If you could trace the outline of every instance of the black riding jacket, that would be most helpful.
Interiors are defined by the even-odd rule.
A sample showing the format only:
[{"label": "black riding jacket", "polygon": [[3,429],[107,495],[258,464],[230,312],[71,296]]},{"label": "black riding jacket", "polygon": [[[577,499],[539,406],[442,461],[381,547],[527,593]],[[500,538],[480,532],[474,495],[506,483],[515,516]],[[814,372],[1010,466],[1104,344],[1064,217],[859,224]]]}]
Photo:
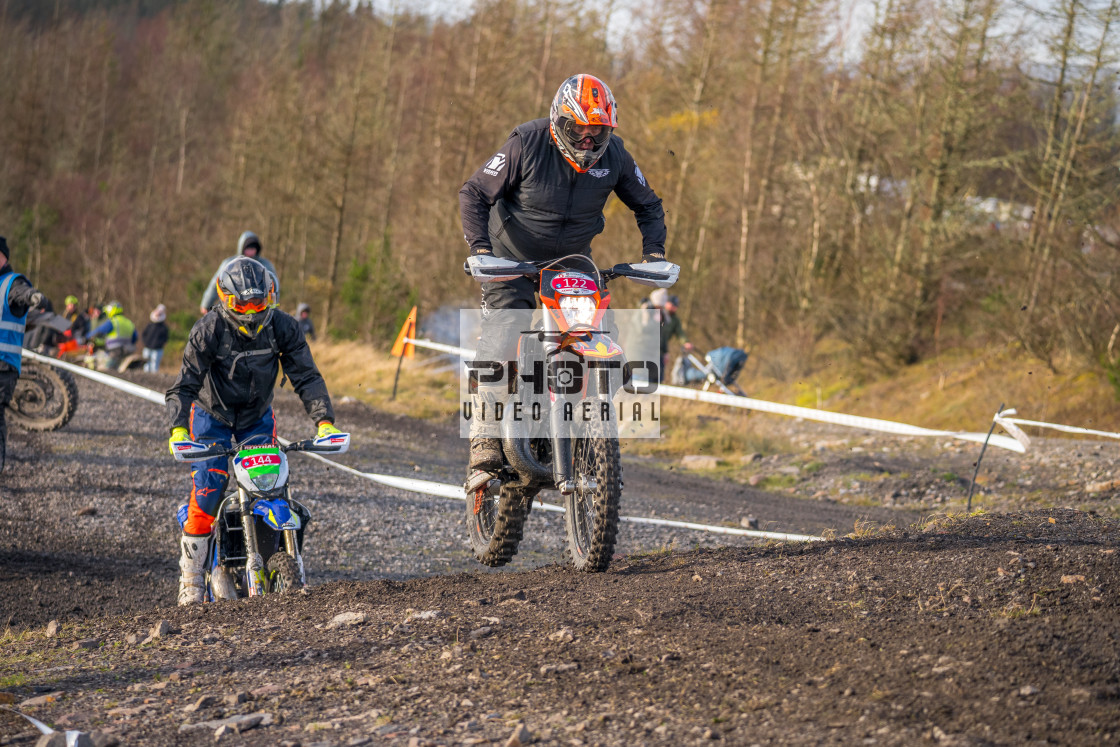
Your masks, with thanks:
[{"label": "black riding jacket", "polygon": [[603,157],[585,173],[578,173],[565,159],[551,138],[548,119],[539,119],[517,126],[501,149],[470,177],[459,192],[461,215],[466,240],[474,253],[492,251],[495,256],[527,260],[549,259],[573,253],[589,253],[592,239],[604,230],[603,208],[613,192],[633,211],[643,238],[643,255],[663,253],[666,234],[662,204],[618,136],[612,135]]},{"label": "black riding jacket", "polygon": [[276,308],[268,325],[252,341],[232,328],[216,310],[206,314],[193,326],[184,352],[182,368],[178,377],[165,396],[171,428],[189,427],[190,407],[194,401],[216,419],[237,431],[248,428],[260,419],[272,403],[274,386],[281,366],[314,422],[334,421],[334,415],[326,385],[314,362],[309,348],[296,320]]}]

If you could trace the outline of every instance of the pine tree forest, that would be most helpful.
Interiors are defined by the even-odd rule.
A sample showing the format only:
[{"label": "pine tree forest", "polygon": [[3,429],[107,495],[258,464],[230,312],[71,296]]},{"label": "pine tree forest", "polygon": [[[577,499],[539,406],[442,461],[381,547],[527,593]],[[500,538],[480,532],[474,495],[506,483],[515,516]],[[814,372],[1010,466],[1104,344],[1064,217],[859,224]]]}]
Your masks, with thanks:
[{"label": "pine tree forest", "polygon": [[[283,308],[310,302],[320,330],[384,346],[416,302],[423,311],[477,304],[477,286],[461,272],[467,250],[458,213],[458,189],[521,122],[545,116],[559,83],[576,72],[594,73],[609,83],[619,104],[619,135],[665,203],[669,258],[682,266],[679,293],[686,327],[701,346],[780,344],[798,366],[810,366],[823,341],[834,341],[866,364],[889,371],[951,348],[1012,345],[1054,369],[1077,365],[1120,369],[1120,128],[1118,122],[1120,0],[866,0],[866,22],[854,23],[846,0],[645,0],[477,0],[466,15],[448,19],[362,2],[223,0],[0,0],[0,233],[9,237],[13,264],[56,301],[73,292],[88,305],[118,298],[137,320],[162,301],[180,334],[196,319],[203,287],[244,229],[257,232],[281,279]],[[639,260],[642,241],[627,207],[612,198],[594,253],[605,263]],[[628,33],[611,37],[612,15],[628,15]],[[641,290],[619,286],[615,298],[634,305]]]}]

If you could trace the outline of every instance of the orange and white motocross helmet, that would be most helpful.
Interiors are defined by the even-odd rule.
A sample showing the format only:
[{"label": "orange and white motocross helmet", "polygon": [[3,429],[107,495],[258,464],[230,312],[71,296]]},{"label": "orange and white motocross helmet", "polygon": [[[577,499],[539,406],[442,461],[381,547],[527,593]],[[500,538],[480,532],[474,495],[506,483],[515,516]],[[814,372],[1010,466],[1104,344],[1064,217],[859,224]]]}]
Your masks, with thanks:
[{"label": "orange and white motocross helmet", "polygon": [[[585,173],[599,160],[606,151],[612,131],[617,125],[616,102],[609,88],[597,77],[587,74],[579,74],[569,78],[561,85],[554,98],[550,112],[550,131],[553,139],[566,161],[580,173]],[[603,125],[599,135],[580,137],[575,131],[576,125]],[[592,148],[580,149],[579,142],[586,137],[590,137]]]}]

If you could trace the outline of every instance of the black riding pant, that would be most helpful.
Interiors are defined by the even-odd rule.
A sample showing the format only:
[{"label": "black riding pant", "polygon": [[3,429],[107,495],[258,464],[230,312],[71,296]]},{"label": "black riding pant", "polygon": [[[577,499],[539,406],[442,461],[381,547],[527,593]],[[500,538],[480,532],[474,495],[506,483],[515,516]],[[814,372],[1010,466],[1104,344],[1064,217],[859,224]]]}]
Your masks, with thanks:
[{"label": "black riding pant", "polygon": [[6,423],[6,408],[12,397],[20,374],[14,370],[0,370],[0,472],[4,468],[6,449],[6,438],[7,434]]},{"label": "black riding pant", "polygon": [[[498,362],[504,364],[516,360],[518,339],[525,326],[525,318],[522,312],[536,309],[536,280],[524,277],[509,281],[484,283],[482,287],[480,334],[476,350],[476,360]],[[473,413],[470,429],[470,437],[499,437],[499,424],[490,417],[478,417],[482,413],[493,413],[495,402],[505,402],[508,395],[505,381],[497,384],[488,384],[480,382],[476,391],[472,393]],[[518,314],[509,312],[518,309]]]}]

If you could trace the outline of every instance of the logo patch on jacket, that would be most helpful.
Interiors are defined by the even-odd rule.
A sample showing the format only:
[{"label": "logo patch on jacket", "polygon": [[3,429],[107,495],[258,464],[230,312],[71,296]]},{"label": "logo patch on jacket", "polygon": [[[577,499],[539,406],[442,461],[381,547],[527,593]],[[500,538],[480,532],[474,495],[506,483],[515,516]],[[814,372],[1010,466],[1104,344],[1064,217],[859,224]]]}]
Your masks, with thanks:
[{"label": "logo patch on jacket", "polygon": [[498,176],[501,171],[505,166],[507,158],[506,154],[502,153],[496,153],[483,169],[484,173],[493,176]]},{"label": "logo patch on jacket", "polygon": [[610,169],[589,169],[587,173],[596,178],[602,178],[608,176],[610,173]]},{"label": "logo patch on jacket", "polygon": [[642,186],[647,186],[645,178],[637,164],[635,164],[634,172],[636,177]]}]

